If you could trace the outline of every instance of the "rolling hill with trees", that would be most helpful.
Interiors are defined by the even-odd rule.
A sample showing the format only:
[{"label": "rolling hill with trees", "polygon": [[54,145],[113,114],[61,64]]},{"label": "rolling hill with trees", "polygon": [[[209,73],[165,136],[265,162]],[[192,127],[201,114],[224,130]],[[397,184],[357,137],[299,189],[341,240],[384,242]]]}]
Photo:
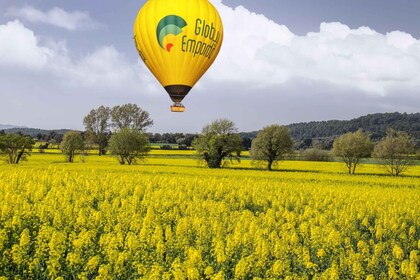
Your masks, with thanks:
[{"label": "rolling hill with trees", "polygon": [[[349,120],[340,120],[318,121],[296,123],[285,125],[290,129],[293,140],[298,143],[297,148],[306,148],[317,143],[323,148],[331,148],[332,143],[335,138],[348,132],[354,132],[361,128],[365,131],[370,132],[372,141],[377,141],[386,135],[387,130],[391,128],[398,131],[402,131],[406,132],[414,138],[419,146],[420,142],[420,113],[410,113],[412,114],[394,112],[396,113],[381,113],[371,114],[353,119]],[[243,139],[253,139],[257,136],[258,131],[239,133]]]}]

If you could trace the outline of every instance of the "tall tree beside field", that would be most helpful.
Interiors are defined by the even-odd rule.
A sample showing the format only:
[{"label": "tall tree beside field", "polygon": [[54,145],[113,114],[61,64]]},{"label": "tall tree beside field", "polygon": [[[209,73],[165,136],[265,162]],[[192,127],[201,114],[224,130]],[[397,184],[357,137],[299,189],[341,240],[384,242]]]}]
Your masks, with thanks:
[{"label": "tall tree beside field", "polygon": [[232,121],[224,119],[220,119],[213,122],[203,128],[202,133],[193,141],[192,145],[196,150],[197,152],[207,164],[209,168],[220,168],[227,163],[226,159],[233,161],[233,160],[240,161],[240,153],[242,149],[242,141],[237,133],[237,129]]},{"label": "tall tree beside field", "polygon": [[267,163],[267,168],[270,172],[272,170],[272,166],[282,159],[283,155],[292,151],[293,147],[293,141],[292,141],[289,129],[283,126],[277,125],[273,125],[262,128],[264,129],[259,132],[257,136],[252,142],[251,151],[251,155],[253,162],[258,164],[263,163]]},{"label": "tall tree beside field", "polygon": [[77,152],[83,151],[84,147],[84,142],[82,137],[80,133],[74,131],[70,131],[66,133],[65,132],[63,139],[61,143],[61,148],[62,152],[66,157],[66,161],[72,163],[74,162],[74,158]]},{"label": "tall tree beside field", "polygon": [[146,133],[142,132],[137,129],[124,128],[112,135],[109,141],[109,149],[112,155],[116,157],[120,164],[126,164],[131,165],[135,163],[139,159],[143,159],[150,150],[148,136]]},{"label": "tall tree beside field", "polygon": [[349,132],[336,138],[333,144],[333,154],[338,157],[341,157],[345,163],[348,169],[348,174],[354,174],[357,166],[360,162],[361,159],[371,156],[373,149],[373,143],[371,142],[369,134],[365,133],[362,129],[360,129],[353,133]]},{"label": "tall tree beside field", "polygon": [[398,176],[405,171],[414,164],[414,160],[413,155],[415,152],[415,144],[411,137],[405,132],[389,129],[385,138],[383,139],[375,146],[373,156],[381,160],[382,165],[387,172],[393,176]]},{"label": "tall tree beside field", "polygon": [[98,144],[99,156],[105,154],[105,149],[107,145],[109,137],[109,131],[111,115],[111,110],[109,107],[101,106],[99,108],[91,110],[89,114],[85,117],[83,121],[85,128],[88,133],[88,137],[91,138],[94,143]]},{"label": "tall tree beside field", "polygon": [[117,130],[125,128],[136,129],[143,131],[148,127],[153,125],[153,121],[150,117],[148,112],[142,109],[135,104],[130,103],[125,105],[117,106],[113,107],[111,111],[112,126]]},{"label": "tall tree beside field", "polygon": [[27,159],[27,156],[30,156],[30,152],[32,151],[32,147],[36,142],[29,136],[23,136],[19,134],[0,134],[0,151],[5,157],[7,163],[12,164],[17,164],[21,161]]}]

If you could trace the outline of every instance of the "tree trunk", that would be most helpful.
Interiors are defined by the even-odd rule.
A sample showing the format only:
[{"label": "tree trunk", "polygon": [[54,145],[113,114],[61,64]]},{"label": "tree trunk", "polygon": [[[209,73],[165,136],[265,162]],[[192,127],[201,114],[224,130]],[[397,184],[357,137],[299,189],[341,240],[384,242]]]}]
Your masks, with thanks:
[{"label": "tree trunk", "polygon": [[18,154],[17,158],[15,163],[18,164],[20,160],[24,153],[24,149],[22,149]]},{"label": "tree trunk", "polygon": [[268,162],[267,167],[268,171],[272,171],[272,163],[274,163],[270,160],[268,160]]},{"label": "tree trunk", "polygon": [[73,163],[74,153],[73,151],[70,151],[69,156],[69,162],[72,163]]},{"label": "tree trunk", "polygon": [[214,158],[210,157],[207,163],[208,163],[208,167],[211,168],[215,168],[213,169],[220,168],[221,168],[221,160],[218,158]]}]

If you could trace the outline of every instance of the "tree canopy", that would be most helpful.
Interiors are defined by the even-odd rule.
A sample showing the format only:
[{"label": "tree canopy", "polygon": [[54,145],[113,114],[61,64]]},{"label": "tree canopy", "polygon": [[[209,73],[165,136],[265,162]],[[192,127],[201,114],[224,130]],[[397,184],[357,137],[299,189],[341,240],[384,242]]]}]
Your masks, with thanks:
[{"label": "tree canopy", "polygon": [[75,131],[69,131],[64,135],[63,140],[61,144],[61,148],[62,152],[66,157],[66,161],[72,163],[74,162],[74,158],[76,154],[76,152],[81,151],[84,149],[84,142],[82,137],[80,133]]},{"label": "tree canopy", "polygon": [[333,145],[333,151],[334,155],[342,158],[346,165],[348,169],[348,174],[354,174],[357,166],[362,158],[370,157],[373,149],[373,143],[371,142],[369,134],[364,132],[360,129],[353,133],[349,132],[336,138]]},{"label": "tree canopy", "polygon": [[109,136],[109,130],[111,113],[111,109],[109,107],[101,106],[96,109],[92,109],[88,115],[84,117],[83,122],[86,130],[88,134],[88,137],[92,138],[94,143],[98,144],[99,154],[100,156],[105,154],[105,148],[107,144]]},{"label": "tree canopy", "polygon": [[32,146],[36,143],[30,136],[23,136],[19,134],[0,134],[0,151],[6,158],[6,162],[10,164],[18,164],[21,160],[26,160],[32,150]]},{"label": "tree canopy", "polygon": [[237,133],[237,129],[235,125],[232,121],[225,119],[219,119],[206,126],[202,129],[202,133],[191,143],[197,152],[210,168],[220,168],[229,162],[226,159],[230,161],[240,161],[240,153],[242,149],[242,141]]},{"label": "tree canopy", "polygon": [[144,158],[146,154],[150,151],[149,143],[147,134],[138,130],[138,129],[123,128],[116,133],[112,135],[109,141],[109,149],[112,155],[116,157],[120,164],[126,164],[130,165],[134,164],[138,160]]},{"label": "tree canopy", "polygon": [[267,165],[267,169],[271,172],[273,164],[275,164],[281,159],[284,154],[292,151],[293,146],[293,142],[291,138],[289,129],[283,126],[277,125],[272,125],[263,128],[252,142],[251,151],[251,156],[254,162],[258,163],[265,162]]},{"label": "tree canopy", "polygon": [[414,160],[413,155],[415,152],[415,146],[414,142],[410,136],[406,133],[401,131],[396,131],[392,129],[388,129],[387,136],[383,139],[375,146],[373,155],[381,161],[382,165],[388,173],[394,176],[398,176],[405,171],[414,164]]},{"label": "tree canopy", "polygon": [[153,125],[153,121],[150,117],[148,112],[142,109],[135,104],[128,103],[124,105],[118,106],[114,106],[111,110],[111,114],[112,126],[117,130],[125,128],[144,130],[148,127]]}]

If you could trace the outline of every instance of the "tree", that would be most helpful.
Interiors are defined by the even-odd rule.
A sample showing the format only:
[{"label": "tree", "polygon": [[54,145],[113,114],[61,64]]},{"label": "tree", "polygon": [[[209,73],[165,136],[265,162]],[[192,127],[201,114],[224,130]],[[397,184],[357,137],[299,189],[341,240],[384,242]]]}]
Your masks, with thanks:
[{"label": "tree", "polygon": [[242,149],[241,139],[237,133],[236,135],[237,129],[232,121],[224,119],[220,119],[213,122],[203,128],[202,133],[193,141],[192,145],[196,150],[197,152],[207,164],[209,168],[220,168],[228,162],[224,160],[227,158],[231,161],[235,160],[239,162],[240,160],[240,153]]},{"label": "tree", "polygon": [[148,112],[143,110],[136,105],[130,103],[125,105],[117,106],[113,107],[111,111],[112,126],[118,130],[124,128],[128,128],[142,130],[142,131],[153,124],[153,122],[150,118]]},{"label": "tree", "polygon": [[92,109],[89,114],[85,117],[83,121],[85,128],[88,133],[88,137],[95,143],[98,144],[98,150],[99,156],[106,154],[105,148],[107,144],[109,137],[109,130],[111,114],[111,110],[109,107],[101,106],[96,109]]},{"label": "tree", "polygon": [[76,152],[81,151],[84,149],[84,142],[82,137],[81,134],[75,131],[70,131],[66,133],[65,132],[63,139],[61,143],[61,147],[62,153],[66,155],[66,161],[72,163],[73,163]]},{"label": "tree", "polygon": [[139,129],[122,128],[120,131],[112,135],[109,141],[109,149],[113,155],[117,158],[120,164],[128,163],[130,165],[136,163],[137,159],[143,158],[150,150],[148,138],[147,134],[138,130]]},{"label": "tree", "polygon": [[412,156],[415,152],[415,144],[410,136],[405,132],[389,129],[385,138],[383,139],[375,146],[373,155],[376,158],[380,159],[383,167],[385,168],[385,170],[393,176],[398,176],[405,171],[414,164],[414,160]]},{"label": "tree", "polygon": [[284,154],[292,151],[293,146],[293,142],[291,138],[290,131],[286,127],[277,125],[273,125],[262,128],[264,129],[259,132],[256,138],[252,141],[251,152],[251,156],[255,164],[256,163],[267,162],[267,169],[271,172],[273,164],[275,164],[282,158]]},{"label": "tree", "polygon": [[32,150],[32,146],[36,143],[30,136],[23,136],[19,134],[0,134],[0,150],[6,157],[6,162],[10,164],[18,164],[22,160],[26,160]]},{"label": "tree", "polygon": [[368,134],[364,133],[362,129],[360,129],[353,133],[349,132],[336,138],[333,144],[333,153],[334,155],[342,158],[346,165],[348,169],[348,174],[354,174],[357,166],[362,158],[370,157],[373,149],[373,145]]}]

